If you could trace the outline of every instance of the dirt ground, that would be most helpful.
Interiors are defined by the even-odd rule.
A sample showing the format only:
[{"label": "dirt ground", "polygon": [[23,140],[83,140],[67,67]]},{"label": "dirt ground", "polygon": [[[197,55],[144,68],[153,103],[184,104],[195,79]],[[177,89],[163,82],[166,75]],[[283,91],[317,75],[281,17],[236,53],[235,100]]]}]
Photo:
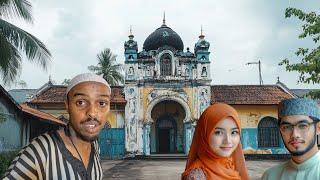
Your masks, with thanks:
[{"label": "dirt ground", "polygon": [[[185,166],[185,160],[116,160],[118,161],[110,160],[103,160],[102,162],[104,174],[104,179],[113,179],[134,180],[138,179],[145,180],[176,180],[180,179],[180,175],[183,171]],[[251,179],[260,179],[260,178],[265,170],[273,166],[285,161],[271,160],[259,160],[261,161],[254,160],[246,161],[247,166]]]}]

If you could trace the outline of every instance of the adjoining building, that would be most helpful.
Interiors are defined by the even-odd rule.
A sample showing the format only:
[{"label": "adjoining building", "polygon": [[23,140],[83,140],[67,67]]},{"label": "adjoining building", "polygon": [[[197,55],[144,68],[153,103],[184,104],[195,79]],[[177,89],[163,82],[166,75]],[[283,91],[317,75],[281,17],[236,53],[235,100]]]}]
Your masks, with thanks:
[{"label": "adjoining building", "polygon": [[[0,85],[0,152],[7,151],[20,150],[24,146],[30,142],[33,138],[47,131],[54,130],[66,125],[66,124],[58,119],[51,115],[32,108],[24,104],[20,104]],[[29,91],[20,91],[15,94],[20,103],[24,101],[23,95],[21,97],[21,92],[24,94]]]}]

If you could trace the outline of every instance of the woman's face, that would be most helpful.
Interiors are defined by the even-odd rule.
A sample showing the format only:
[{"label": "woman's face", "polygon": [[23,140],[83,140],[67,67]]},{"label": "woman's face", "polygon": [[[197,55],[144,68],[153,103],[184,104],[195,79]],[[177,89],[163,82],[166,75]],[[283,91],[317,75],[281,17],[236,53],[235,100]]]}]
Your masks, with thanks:
[{"label": "woman's face", "polygon": [[212,132],[210,136],[210,146],[213,152],[217,155],[224,157],[228,157],[231,155],[238,145],[240,141],[240,131],[232,117],[226,117],[218,123],[214,130]]}]

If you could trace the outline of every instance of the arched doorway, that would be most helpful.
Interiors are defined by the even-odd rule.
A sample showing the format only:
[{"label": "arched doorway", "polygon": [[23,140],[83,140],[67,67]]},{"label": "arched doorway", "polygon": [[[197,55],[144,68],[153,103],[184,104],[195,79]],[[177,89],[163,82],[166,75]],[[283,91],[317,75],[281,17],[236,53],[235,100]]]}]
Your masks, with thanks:
[{"label": "arched doorway", "polygon": [[156,121],[156,131],[157,151],[160,153],[172,153],[176,152],[177,124],[175,119],[171,116],[167,114],[165,114]]},{"label": "arched doorway", "polygon": [[150,147],[151,153],[184,153],[184,123],[183,121],[186,115],[185,111],[181,104],[175,101],[171,100],[164,100],[155,105],[151,112],[151,116],[154,122],[151,126],[150,139]]}]

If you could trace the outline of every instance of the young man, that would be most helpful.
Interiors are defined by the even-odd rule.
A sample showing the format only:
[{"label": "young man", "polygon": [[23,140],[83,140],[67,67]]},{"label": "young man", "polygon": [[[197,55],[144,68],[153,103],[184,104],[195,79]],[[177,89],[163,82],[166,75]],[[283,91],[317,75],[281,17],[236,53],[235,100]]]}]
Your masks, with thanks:
[{"label": "young man", "polygon": [[289,152],[291,153],[292,157],[288,162],[268,169],[264,174],[262,178],[264,180],[278,180],[282,179],[289,180],[315,180],[320,179],[320,153],[318,149],[316,140],[317,136],[320,132],[320,123],[318,123],[320,118],[320,112],[319,105],[313,100],[305,98],[297,98],[295,99],[290,99],[282,101],[279,106],[279,128],[284,143]]},{"label": "young man", "polygon": [[104,126],[107,120],[106,117],[110,109],[110,98],[111,90],[109,85],[102,77],[90,73],[86,74],[81,74],[72,79],[66,91],[66,99],[65,103],[69,116],[69,122],[67,127],[53,132],[43,134],[36,138],[20,152],[14,160],[5,175],[3,179],[93,179],[102,179],[102,170],[99,157],[99,148],[96,140],[100,131]]}]

